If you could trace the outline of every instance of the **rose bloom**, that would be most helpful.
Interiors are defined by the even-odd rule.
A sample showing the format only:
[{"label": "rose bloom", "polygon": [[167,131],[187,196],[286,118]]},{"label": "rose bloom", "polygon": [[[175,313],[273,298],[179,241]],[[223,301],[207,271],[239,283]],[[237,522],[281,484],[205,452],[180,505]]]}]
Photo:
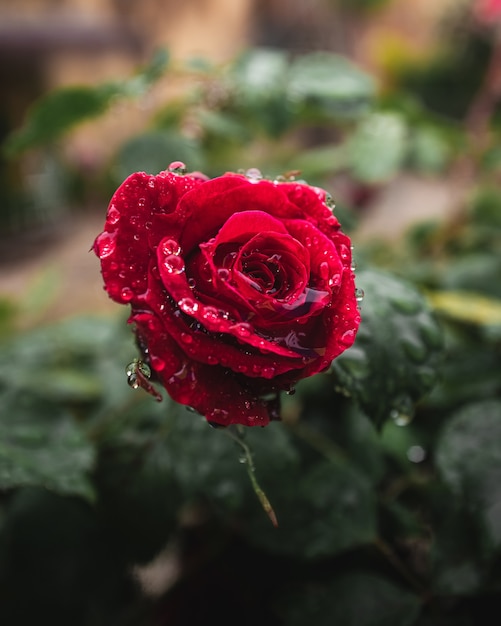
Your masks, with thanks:
[{"label": "rose bloom", "polygon": [[476,0],[473,6],[473,12],[478,21],[484,24],[490,24],[501,18],[501,0]]},{"label": "rose bloom", "polygon": [[299,182],[279,182],[232,173],[211,179],[199,173],[181,174],[174,163],[168,170],[152,176],[142,172],[131,175],[116,191],[109,205],[104,231],[95,239],[94,250],[100,260],[105,289],[114,301],[131,306],[131,319],[144,361],[151,366],[154,376],[175,400],[202,413],[211,424],[225,426],[234,423],[250,426],[265,425],[272,419],[279,419],[279,391],[291,391],[297,381],[326,370],[333,359],[353,344],[360,319],[356,296],[349,238],[343,234],[324,190]]}]

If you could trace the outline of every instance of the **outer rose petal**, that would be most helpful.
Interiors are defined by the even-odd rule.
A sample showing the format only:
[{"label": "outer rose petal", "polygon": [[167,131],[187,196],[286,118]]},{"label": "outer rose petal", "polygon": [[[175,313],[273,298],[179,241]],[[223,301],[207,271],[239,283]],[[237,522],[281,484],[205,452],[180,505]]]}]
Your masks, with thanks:
[{"label": "outer rose petal", "polygon": [[110,202],[105,228],[95,241],[94,250],[100,258],[105,286],[110,296],[118,302],[131,304],[131,319],[153,369],[175,401],[192,406],[205,415],[210,422],[221,424],[263,425],[277,417],[276,404],[264,398],[328,367],[332,360],[353,343],[360,319],[354,292],[350,242],[325,202],[326,191],[303,184],[251,181],[240,175],[229,174],[210,180],[199,174],[183,176],[165,171],[156,177],[137,172],[121,185]]}]

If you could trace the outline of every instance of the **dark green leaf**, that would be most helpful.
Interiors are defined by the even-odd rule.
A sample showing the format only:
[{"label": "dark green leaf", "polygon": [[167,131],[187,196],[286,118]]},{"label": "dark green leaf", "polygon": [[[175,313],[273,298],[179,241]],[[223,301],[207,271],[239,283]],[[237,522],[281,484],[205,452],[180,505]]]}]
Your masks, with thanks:
[{"label": "dark green leaf", "polygon": [[78,495],[88,499],[93,499],[93,489],[89,480],[89,472],[93,469],[95,454],[94,448],[81,431],[70,415],[63,409],[39,403],[35,406],[29,401],[22,403],[17,397],[15,402],[3,405],[0,417],[0,489],[10,489],[26,486],[40,486],[64,495]]},{"label": "dark green leaf", "polygon": [[379,576],[370,573],[359,572],[343,576],[327,584],[312,585],[305,589],[294,589],[291,593],[280,598],[279,603],[285,616],[285,623],[289,626],[304,626],[304,624],[313,624],[317,626],[410,626],[415,623],[421,607],[419,598],[410,592]]},{"label": "dark green leaf", "polygon": [[301,555],[307,558],[316,558],[334,555],[354,547],[371,543],[376,538],[376,500],[369,481],[350,464],[341,460],[320,461],[310,470],[288,471],[286,481],[282,472],[274,480],[262,481],[266,493],[277,515],[279,528],[275,529],[264,515],[256,515],[256,511],[249,513],[246,530],[250,542],[276,553],[293,556]]},{"label": "dark green leaf", "polygon": [[333,361],[332,367],[340,390],[352,396],[379,428],[386,419],[392,418],[401,423],[412,418],[415,403],[435,386],[443,341],[441,329],[422,295],[409,283],[387,273],[376,270],[359,271],[356,285],[366,293],[361,307],[362,322],[354,346]]},{"label": "dark green leaf", "polygon": [[487,400],[472,403],[459,409],[446,424],[437,443],[436,456],[436,463],[442,478],[455,494],[461,497],[468,509],[481,525],[487,549],[498,550],[501,546],[501,445],[501,402],[497,400]]}]

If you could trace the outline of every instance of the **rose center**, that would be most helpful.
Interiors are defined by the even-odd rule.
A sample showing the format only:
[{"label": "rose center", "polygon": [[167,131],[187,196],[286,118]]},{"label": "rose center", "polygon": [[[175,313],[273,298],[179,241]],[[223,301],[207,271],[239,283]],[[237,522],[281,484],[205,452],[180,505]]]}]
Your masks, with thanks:
[{"label": "rose center", "polygon": [[282,292],[287,286],[283,274],[283,269],[279,263],[280,256],[276,254],[269,257],[259,253],[255,253],[243,258],[242,261],[241,271],[247,278],[252,286],[261,293],[272,295]]}]

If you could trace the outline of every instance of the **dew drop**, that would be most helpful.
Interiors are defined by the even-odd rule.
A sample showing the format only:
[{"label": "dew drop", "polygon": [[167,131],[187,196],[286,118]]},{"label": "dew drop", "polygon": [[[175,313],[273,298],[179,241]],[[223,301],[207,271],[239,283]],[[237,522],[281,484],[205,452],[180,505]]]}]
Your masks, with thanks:
[{"label": "dew drop", "polygon": [[215,408],[210,414],[208,417],[209,421],[213,420],[219,422],[223,421],[227,421],[227,420],[229,416],[229,412],[225,409]]},{"label": "dew drop", "polygon": [[324,280],[328,281],[330,271],[329,264],[325,261],[321,263],[320,262],[319,269],[320,277]]},{"label": "dew drop", "polygon": [[339,254],[340,258],[344,261],[348,260],[350,257],[350,252],[349,248],[346,245],[342,244],[339,247]]},{"label": "dew drop", "polygon": [[142,208],[144,207],[146,203],[146,199],[143,197],[142,197],[138,199],[138,206]]},{"label": "dew drop", "polygon": [[331,194],[330,193],[326,193],[324,201],[327,207],[332,210],[335,208],[335,203],[333,198]]},{"label": "dew drop", "polygon": [[168,167],[168,171],[177,174],[185,174],[187,170],[186,164],[184,162],[180,161],[174,161],[170,163]]},{"label": "dew drop", "polygon": [[133,298],[134,294],[132,290],[128,287],[124,287],[121,291],[121,297],[124,301],[128,302]]},{"label": "dew drop", "polygon": [[154,189],[155,187],[155,181],[152,177],[148,182],[148,186],[149,188]]},{"label": "dew drop", "polygon": [[412,420],[414,415],[414,407],[411,398],[407,396],[404,396],[396,400],[390,413],[390,417],[397,426],[405,426],[409,424]]},{"label": "dew drop", "polygon": [[218,319],[218,311],[215,307],[207,306],[206,306],[203,311],[202,316],[206,321],[217,321]]},{"label": "dew drop", "polygon": [[173,239],[169,238],[163,240],[160,245],[161,252],[166,256],[173,255],[179,255],[181,252],[181,247],[177,241]]},{"label": "dew drop", "polygon": [[102,259],[106,258],[110,256],[115,252],[116,246],[115,233],[110,233],[105,231],[98,236],[96,240],[95,245],[99,258]]},{"label": "dew drop", "polygon": [[180,336],[182,341],[187,344],[189,344],[193,343],[193,339],[192,335],[183,332]]},{"label": "dew drop", "polygon": [[107,217],[107,222],[111,225],[116,225],[119,221],[121,216],[119,210],[113,205],[111,205],[108,210]]},{"label": "dew drop", "polygon": [[355,298],[357,302],[361,302],[363,299],[365,294],[363,289],[358,287],[355,290]]},{"label": "dew drop", "polygon": [[268,367],[264,367],[262,370],[262,376],[265,378],[271,378],[275,375],[275,371],[276,371],[275,367],[269,366]]},{"label": "dew drop", "polygon": [[178,301],[178,305],[183,312],[193,316],[197,312],[199,308],[199,304],[195,301],[190,298],[185,297]]},{"label": "dew drop", "polygon": [[208,355],[207,358],[207,363],[211,365],[217,365],[219,362],[218,358],[212,355]]},{"label": "dew drop", "polygon": [[355,331],[350,329],[350,330],[345,331],[341,337],[340,340],[344,345],[351,346],[354,340],[355,336]]},{"label": "dew drop", "polygon": [[181,274],[185,269],[185,265],[183,260],[180,256],[173,254],[166,256],[163,262],[163,265],[166,271],[171,274]]},{"label": "dew drop", "polygon": [[249,337],[252,333],[252,326],[245,322],[241,322],[243,323],[238,323],[230,327],[230,331],[231,331],[235,332],[238,336],[243,337]]},{"label": "dew drop", "polygon": [[257,181],[262,180],[263,176],[261,172],[258,168],[251,168],[246,170],[245,175],[249,180],[253,181]]},{"label": "dew drop", "polygon": [[220,268],[217,272],[219,280],[226,281],[230,278],[230,272],[228,269],[224,268]]},{"label": "dew drop", "polygon": [[150,356],[150,361],[153,368],[157,371],[161,371],[165,368],[166,364],[164,360],[159,357],[152,354]]}]

